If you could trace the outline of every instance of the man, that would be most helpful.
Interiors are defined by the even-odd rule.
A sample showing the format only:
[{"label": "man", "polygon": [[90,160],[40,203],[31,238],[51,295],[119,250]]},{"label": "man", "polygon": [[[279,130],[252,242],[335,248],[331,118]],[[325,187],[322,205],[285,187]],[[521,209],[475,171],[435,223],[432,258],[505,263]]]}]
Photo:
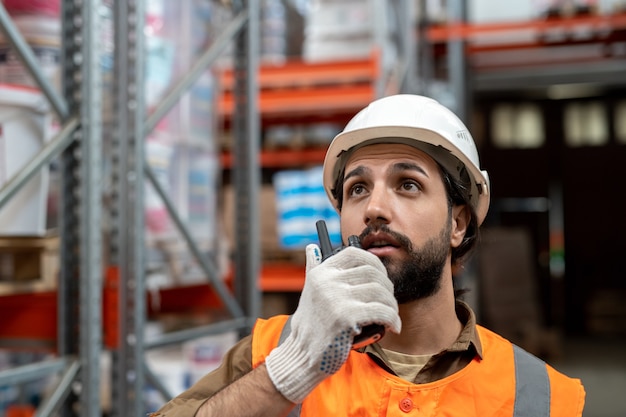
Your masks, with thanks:
[{"label": "man", "polygon": [[[377,100],[361,111],[331,143],[324,162],[323,183],[329,197],[341,216],[341,232],[345,243],[352,234],[359,237],[363,248],[348,247],[322,262],[319,246],[310,244],[306,249],[306,279],[298,307],[292,316],[259,320],[252,333],[229,352],[221,367],[163,407],[155,416],[405,416],[582,416],[585,394],[581,382],[567,377],[489,330],[477,325],[471,308],[455,298],[452,269],[473,247],[489,206],[489,182],[486,171],[481,171],[474,141],[464,125],[453,113],[430,98],[411,95],[396,95]],[[370,324],[381,324],[386,330],[384,337],[374,344],[356,350],[352,349],[353,338]]]}]

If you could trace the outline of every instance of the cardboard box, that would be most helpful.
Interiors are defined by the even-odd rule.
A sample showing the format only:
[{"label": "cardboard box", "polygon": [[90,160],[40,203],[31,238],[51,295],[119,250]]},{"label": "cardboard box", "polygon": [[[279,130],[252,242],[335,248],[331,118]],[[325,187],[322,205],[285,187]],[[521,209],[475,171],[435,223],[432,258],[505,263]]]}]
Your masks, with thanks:
[{"label": "cardboard box", "polygon": [[[259,195],[259,203],[258,207],[260,214],[260,234],[261,256],[265,261],[283,255],[288,255],[280,246],[277,229],[277,218],[275,189],[270,185],[263,185],[260,190]],[[225,236],[228,241],[229,252],[231,253],[236,250],[235,221],[235,202],[234,187],[229,185],[223,188],[224,197],[223,200],[223,207],[221,211],[222,224],[225,232]]]},{"label": "cardboard box", "polygon": [[58,275],[60,270],[59,248],[60,238],[55,235],[40,237],[0,237],[0,294],[9,294],[22,292],[41,291],[51,290],[56,288]]}]

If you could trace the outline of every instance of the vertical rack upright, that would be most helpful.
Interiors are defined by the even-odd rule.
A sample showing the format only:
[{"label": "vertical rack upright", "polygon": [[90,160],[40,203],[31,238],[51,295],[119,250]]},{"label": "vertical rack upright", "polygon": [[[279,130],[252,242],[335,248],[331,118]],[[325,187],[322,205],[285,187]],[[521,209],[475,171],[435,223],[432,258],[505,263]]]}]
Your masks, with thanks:
[{"label": "vertical rack upright", "polygon": [[144,2],[140,0],[114,1],[113,7],[114,33],[114,109],[111,135],[112,197],[110,260],[109,271],[117,267],[118,312],[117,345],[112,347],[112,378],[111,391],[113,416],[140,415],[144,412],[141,399],[144,382],[143,361],[143,330],[145,323],[145,310],[144,227],[143,183],[144,143],[143,131],[144,107],[144,52],[144,41],[143,30],[145,17]]},{"label": "vertical rack upright", "polygon": [[[102,89],[100,71],[100,37],[101,5],[99,0],[85,0],[81,2],[63,0],[62,5],[62,86],[69,113],[79,117],[79,125],[73,133],[73,142],[62,152],[61,163],[61,261],[61,272],[58,291],[59,303],[59,353],[63,355],[77,355],[80,363],[79,379],[82,384],[79,399],[80,413],[86,416],[96,416],[100,411],[100,359],[102,348],[102,241],[101,237],[102,195]],[[70,414],[68,401],[65,413]]]}]

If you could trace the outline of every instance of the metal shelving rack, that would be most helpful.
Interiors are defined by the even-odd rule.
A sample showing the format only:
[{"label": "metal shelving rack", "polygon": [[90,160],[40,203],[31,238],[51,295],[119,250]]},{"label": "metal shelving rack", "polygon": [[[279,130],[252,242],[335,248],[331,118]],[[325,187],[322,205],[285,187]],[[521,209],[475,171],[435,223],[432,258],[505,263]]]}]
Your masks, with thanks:
[{"label": "metal shelving rack", "polygon": [[78,7],[76,2],[65,1],[62,6],[63,76],[63,95],[59,95],[40,71],[33,53],[11,21],[4,7],[0,5],[0,26],[48,99],[63,126],[58,134],[29,162],[20,173],[9,180],[2,189],[0,200],[2,205],[43,166],[61,153],[62,177],[61,255],[62,267],[58,291],[58,306],[59,332],[57,342],[58,359],[14,369],[0,374],[0,380],[6,384],[18,384],[43,377],[49,373],[62,372],[59,386],[42,404],[39,415],[48,416],[61,407],[65,416],[69,411],[69,400],[72,384],[78,381],[81,385],[79,404],[81,415],[95,416],[99,410],[99,358],[101,346],[101,242],[100,235],[101,147],[101,89],[99,73],[99,49],[96,29],[100,20],[98,4],[95,0],[86,0]]},{"label": "metal shelving rack", "polygon": [[[117,0],[113,2],[115,29],[114,119],[112,137],[113,230],[110,249],[111,263],[105,269],[118,277],[117,345],[113,347],[113,416],[139,415],[143,413],[141,389],[147,380],[168,398],[172,396],[144,362],[144,350],[178,343],[201,336],[235,330],[249,331],[253,318],[258,316],[260,294],[256,287],[259,265],[258,220],[255,209],[259,178],[257,162],[258,132],[256,77],[257,73],[259,5],[256,1],[232,1],[234,18],[152,113],[147,116],[143,103],[143,35],[144,5],[142,0]],[[103,135],[99,32],[103,7],[99,0],[62,0],[63,91],[60,95],[43,75],[30,48],[12,22],[4,6],[0,3],[0,27],[51,104],[62,125],[59,131],[23,169],[0,189],[0,207],[8,201],[37,171],[58,156],[61,164],[61,269],[57,293],[58,325],[57,358],[0,372],[0,385],[17,385],[60,373],[58,388],[40,405],[36,416],[49,416],[58,411],[67,416],[75,414],[74,403],[79,402],[79,415],[89,417],[100,416],[100,357],[104,349],[102,307],[103,274],[101,226],[102,214],[102,141]],[[145,160],[143,140],[234,38],[235,42],[236,94],[236,159],[237,219],[236,299],[218,277],[212,262],[201,253],[186,226]],[[232,318],[206,326],[168,334],[148,344],[142,339],[146,319],[143,257],[144,245],[143,220],[143,183],[149,181],[162,198],[174,222]]]}]

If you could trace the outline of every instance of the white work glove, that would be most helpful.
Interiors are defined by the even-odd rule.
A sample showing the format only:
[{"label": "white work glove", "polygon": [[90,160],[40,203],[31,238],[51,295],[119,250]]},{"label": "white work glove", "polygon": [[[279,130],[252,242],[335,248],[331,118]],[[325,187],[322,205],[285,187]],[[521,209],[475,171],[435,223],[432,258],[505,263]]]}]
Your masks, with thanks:
[{"label": "white work glove", "polygon": [[361,332],[361,328],[369,324],[380,324],[398,334],[401,328],[397,302],[393,294],[393,286],[381,261],[374,255],[362,249],[348,247],[321,263],[321,252],[317,245],[311,244],[306,247],[306,278],[299,304],[291,320],[291,333],[282,344],[274,349],[266,359],[266,366],[270,378],[279,392],[292,403],[300,403],[320,382],[340,369],[346,360],[352,347],[353,338]]}]

